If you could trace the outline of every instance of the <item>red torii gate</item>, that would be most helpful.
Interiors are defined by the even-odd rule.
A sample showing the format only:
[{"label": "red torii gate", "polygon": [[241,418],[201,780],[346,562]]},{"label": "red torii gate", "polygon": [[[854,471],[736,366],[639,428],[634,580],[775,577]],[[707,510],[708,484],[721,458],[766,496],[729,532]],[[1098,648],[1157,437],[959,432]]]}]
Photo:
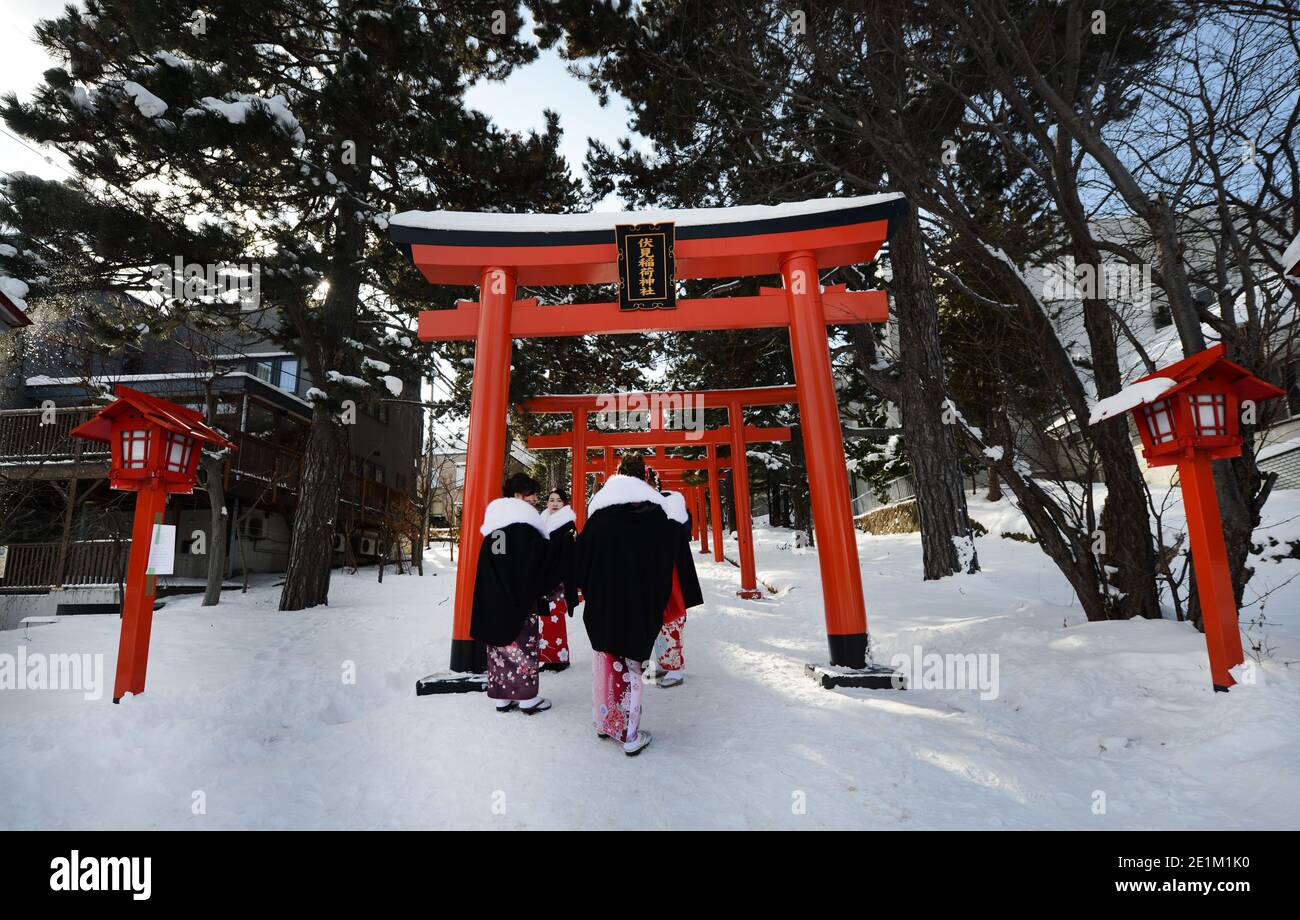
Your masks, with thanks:
[{"label": "red torii gate", "polygon": [[[511,338],[778,327],[788,329],[809,474],[812,511],[819,531],[819,560],[832,665],[864,668],[867,648],[866,618],[826,325],[886,321],[889,309],[884,291],[848,292],[843,285],[822,287],[819,269],[872,261],[908,205],[901,195],[890,194],[785,205],[601,214],[545,215],[450,212],[405,212],[389,219],[389,233],[431,284],[480,286],[479,302],[459,301],[455,309],[421,311],[417,334],[422,341],[476,340],[462,515],[460,563],[457,572],[451,663],[452,671],[483,671],[485,661],[468,634],[479,541],[475,525],[498,490],[504,468]],[[658,222],[673,223],[671,284],[680,279],[781,275],[784,287],[749,296],[677,300],[674,309],[624,310],[618,302],[540,306],[536,298],[515,300],[517,286],[608,284],[620,280],[616,226]]]},{"label": "red torii gate", "polygon": [[[693,537],[700,540],[700,554],[708,554],[710,525],[714,534],[714,557],[717,562],[723,562],[723,524],[720,511],[720,471],[732,468],[730,456],[718,457],[713,446],[706,446],[706,457],[693,459],[669,455],[649,457],[646,463],[661,474],[661,482],[679,483],[693,492]],[[606,473],[605,461],[589,461],[588,472],[602,475]],[[705,477],[704,484],[694,484],[684,481],[684,474],[692,471]],[[713,456],[713,468],[710,474],[709,454]]]},{"label": "red torii gate", "polygon": [[[798,402],[797,388],[789,385],[729,390],[645,392],[543,396],[524,401],[519,408],[529,414],[569,414],[572,418],[570,432],[529,436],[528,449],[569,449],[573,455],[571,495],[580,528],[585,520],[585,473],[612,474],[615,467],[614,448],[706,447],[706,460],[682,469],[707,469],[713,507],[715,559],[722,562],[722,531],[718,501],[718,445],[730,446],[741,575],[739,596],[754,599],[762,596],[757,587],[747,463],[734,463],[734,458],[746,456],[747,443],[790,441],[792,433],[788,427],[761,428],[744,424],[743,411],[746,406],[769,406]],[[664,428],[662,406],[687,407],[699,410],[726,409],[727,425],[712,429]],[[588,430],[589,416],[617,410],[648,413],[651,430]],[[605,450],[604,463],[592,469],[586,456],[588,448]],[[670,467],[648,458],[648,464],[662,470]]]}]

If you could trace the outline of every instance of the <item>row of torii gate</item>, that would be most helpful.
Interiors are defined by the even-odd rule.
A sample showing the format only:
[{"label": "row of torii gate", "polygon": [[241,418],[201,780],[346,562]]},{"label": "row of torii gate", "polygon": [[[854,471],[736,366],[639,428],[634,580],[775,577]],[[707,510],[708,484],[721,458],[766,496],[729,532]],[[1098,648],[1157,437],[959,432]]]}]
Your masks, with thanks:
[{"label": "row of torii gate", "polygon": [[[747,463],[733,463],[733,458],[746,456],[747,444],[791,441],[792,433],[789,427],[761,427],[744,425],[744,408],[798,403],[797,389],[792,385],[728,390],[678,391],[655,394],[653,401],[644,394],[619,394],[546,396],[527,400],[518,407],[526,414],[567,414],[572,418],[568,433],[532,435],[526,440],[529,450],[562,449],[572,453],[570,492],[579,528],[586,520],[586,475],[608,478],[617,469],[617,450],[654,450],[657,454],[645,457],[647,465],[660,473],[662,483],[679,487],[684,492],[692,518],[692,538],[700,541],[700,554],[709,552],[708,521],[712,524],[714,561],[724,561],[720,472],[730,469],[741,580],[739,596],[753,600],[763,596],[757,585]],[[589,419],[616,404],[644,405],[650,403],[679,407],[691,401],[696,409],[725,409],[728,424],[710,429],[675,427],[662,411],[648,411],[649,430],[590,431]],[[703,456],[670,455],[666,451],[677,448],[703,449]],[[686,482],[687,473],[706,476],[706,486]],[[589,458],[592,450],[603,452],[600,459]],[[722,446],[729,448],[728,456],[719,455]]]},{"label": "row of torii gate", "polygon": [[[881,195],[780,205],[629,213],[548,215],[408,211],[390,219],[389,233],[431,284],[479,287],[478,301],[458,301],[454,309],[422,311],[417,332],[421,341],[474,340],[475,350],[451,655],[452,672],[482,671],[482,656],[469,634],[473,583],[481,540],[475,525],[502,482],[506,449],[511,342],[516,338],[785,327],[789,332],[795,379],[794,386],[681,394],[704,398],[706,407],[727,409],[728,426],[703,431],[704,458],[651,459],[650,465],[673,474],[701,468],[709,473],[715,559],[722,552],[716,471],[731,463],[743,594],[756,595],[745,445],[752,440],[789,440],[789,429],[755,429],[744,426],[744,406],[797,403],[802,426],[831,664],[856,670],[867,666],[867,625],[827,326],[887,321],[887,294],[820,285],[820,270],[872,261],[909,204],[899,195]],[[616,449],[686,447],[685,432],[591,432],[586,423],[602,396],[541,396],[525,403],[528,412],[569,412],[575,420],[568,433],[530,438],[529,448],[572,450],[573,500],[580,521],[585,517],[585,478],[592,471],[587,449],[605,450],[594,472],[610,472]],[[663,309],[627,309],[639,273],[644,297],[655,287],[647,278],[674,289],[676,280],[780,275],[782,288],[760,287],[758,295],[676,299],[670,290]],[[536,298],[516,299],[517,288],[620,283],[619,301],[541,305]],[[625,235],[637,229],[667,240],[657,259],[647,247],[635,263]],[[730,448],[729,459],[718,456],[722,445]]]}]

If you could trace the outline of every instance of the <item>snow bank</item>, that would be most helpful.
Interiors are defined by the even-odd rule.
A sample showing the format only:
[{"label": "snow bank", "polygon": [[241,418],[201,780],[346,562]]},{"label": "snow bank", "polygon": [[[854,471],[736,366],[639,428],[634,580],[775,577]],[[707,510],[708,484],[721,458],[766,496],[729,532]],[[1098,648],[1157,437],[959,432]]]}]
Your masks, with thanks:
[{"label": "snow bank", "polygon": [[[71,691],[0,691],[0,828],[586,828],[1001,829],[1290,828],[1300,825],[1300,675],[1285,665],[1300,655],[1300,559],[1259,562],[1250,596],[1268,595],[1268,657],[1257,667],[1259,683],[1216,695],[1210,688],[1203,635],[1174,620],[1086,623],[1065,581],[1036,546],[990,537],[976,541],[983,572],[924,582],[918,535],[857,536],[875,661],[983,654],[998,688],[988,699],[978,688],[825,691],[803,675],[803,664],[827,659],[817,551],[793,546],[790,530],[755,527],[758,577],[780,591],[751,602],[736,597],[738,569],[695,554],[706,604],[690,611],[685,632],[686,684],[667,693],[647,686],[643,724],[656,734],[652,748],[634,761],[591,733],[590,649],[579,616],[568,621],[574,668],[541,678],[555,708],[543,716],[498,715],[480,694],[415,698],[414,681],[448,664],[455,573],[442,546],[426,556],[425,577],[334,572],[328,608],[279,613],[275,576],[258,577],[250,593],[226,592],[219,607],[203,608],[199,597],[170,598],[154,618],[148,690],[118,706]],[[0,653],[103,654],[110,680],[120,624],[115,616],[82,615],[39,629],[0,632]],[[1265,507],[1266,528],[1300,513],[1300,491],[1280,490]],[[1010,502],[971,501],[973,516],[1014,515]],[[194,814],[196,791],[207,806]]]}]

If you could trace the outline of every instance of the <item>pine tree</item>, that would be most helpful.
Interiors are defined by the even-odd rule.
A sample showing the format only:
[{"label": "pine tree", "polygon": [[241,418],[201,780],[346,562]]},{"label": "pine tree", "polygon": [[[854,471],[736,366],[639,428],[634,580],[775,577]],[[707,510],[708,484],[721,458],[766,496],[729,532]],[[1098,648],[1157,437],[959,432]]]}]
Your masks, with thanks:
[{"label": "pine tree", "polygon": [[[561,130],[553,116],[543,132],[523,136],[503,132],[465,104],[464,91],[476,79],[499,79],[537,54],[522,38],[519,14],[464,0],[431,5],[410,0],[233,0],[221,4],[91,0],[37,26],[38,40],[62,65],[49,70],[29,103],[7,95],[0,112],[11,131],[61,149],[79,178],[71,183],[12,176],[0,189],[0,222],[12,228],[5,240],[18,252],[37,248],[70,269],[33,286],[31,296],[58,291],[148,288],[160,263],[256,265],[260,282],[260,309],[274,312],[277,342],[301,356],[314,382],[313,407],[281,609],[296,610],[327,602],[332,535],[347,443],[348,400],[397,391],[396,382],[428,371],[432,352],[413,343],[412,319],[432,291],[385,238],[386,214],[407,209],[565,210],[576,206],[579,188],[556,150]],[[230,307],[165,290],[153,302],[159,318],[229,317]],[[5,263],[20,278],[25,266]]]},{"label": "pine tree", "polygon": [[[871,148],[806,101],[824,91],[810,44],[825,43],[830,12],[793,13],[780,4],[666,4],[619,8],[597,2],[570,1],[535,5],[544,41],[563,41],[566,55],[593,58],[586,76],[599,91],[616,90],[633,103],[632,128],[655,141],[655,157],[647,158],[625,142],[618,151],[597,146],[588,158],[595,185],[662,206],[740,205],[889,191],[886,165]],[[851,380],[869,386],[876,396],[841,392],[844,401],[876,402],[882,396],[899,406],[916,478],[927,579],[979,569],[968,527],[959,448],[951,426],[940,416],[946,399],[936,313],[920,231],[913,217],[894,235],[890,256],[899,280],[892,290],[901,319],[899,360],[892,369],[881,368],[877,330],[849,327],[835,345],[859,365]],[[750,334],[751,348],[786,347],[780,334]],[[827,273],[822,281],[859,280],[854,266]],[[752,278],[725,293],[754,293]]]}]

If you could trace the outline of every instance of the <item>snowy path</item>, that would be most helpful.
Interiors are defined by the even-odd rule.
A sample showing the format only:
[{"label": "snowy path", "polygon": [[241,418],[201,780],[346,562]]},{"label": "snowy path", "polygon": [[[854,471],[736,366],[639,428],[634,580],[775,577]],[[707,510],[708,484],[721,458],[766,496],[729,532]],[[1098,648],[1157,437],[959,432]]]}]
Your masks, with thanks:
[{"label": "snowy path", "polygon": [[[1085,624],[1060,577],[1035,546],[989,536],[978,541],[984,573],[922,584],[916,537],[859,537],[869,619],[879,661],[921,645],[925,652],[998,654],[999,696],[959,690],[823,691],[802,674],[803,663],[825,659],[816,556],[784,546],[789,532],[758,529],[759,576],[779,591],[757,602],[735,598],[736,569],[698,557],[707,606],[690,613],[686,633],[687,683],[670,691],[647,686],[644,722],[657,738],[645,755],[631,760],[590,730],[589,649],[579,619],[570,620],[576,666],[542,681],[556,708],[540,716],[497,715],[480,695],[416,698],[414,680],[446,665],[453,572],[439,549],[423,577],[335,576],[330,609],[278,614],[278,592],[267,586],[204,610],[195,597],[172,601],[155,619],[148,693],[118,706],[73,692],[0,690],[0,828],[67,827],[267,828],[440,827],[525,828],[993,828],[1298,827],[1300,818],[1300,676],[1284,662],[1300,659],[1300,579],[1269,598],[1270,641],[1278,647],[1263,667],[1262,684],[1215,696],[1209,690],[1203,638],[1172,621]],[[111,672],[118,628],[116,617],[76,617],[45,627],[0,633],[0,652],[102,652]],[[1300,559],[1259,564],[1258,585],[1280,584],[1300,573]],[[355,662],[356,684],[341,679],[348,662]],[[1093,813],[1097,792],[1105,793],[1106,814]]]}]

